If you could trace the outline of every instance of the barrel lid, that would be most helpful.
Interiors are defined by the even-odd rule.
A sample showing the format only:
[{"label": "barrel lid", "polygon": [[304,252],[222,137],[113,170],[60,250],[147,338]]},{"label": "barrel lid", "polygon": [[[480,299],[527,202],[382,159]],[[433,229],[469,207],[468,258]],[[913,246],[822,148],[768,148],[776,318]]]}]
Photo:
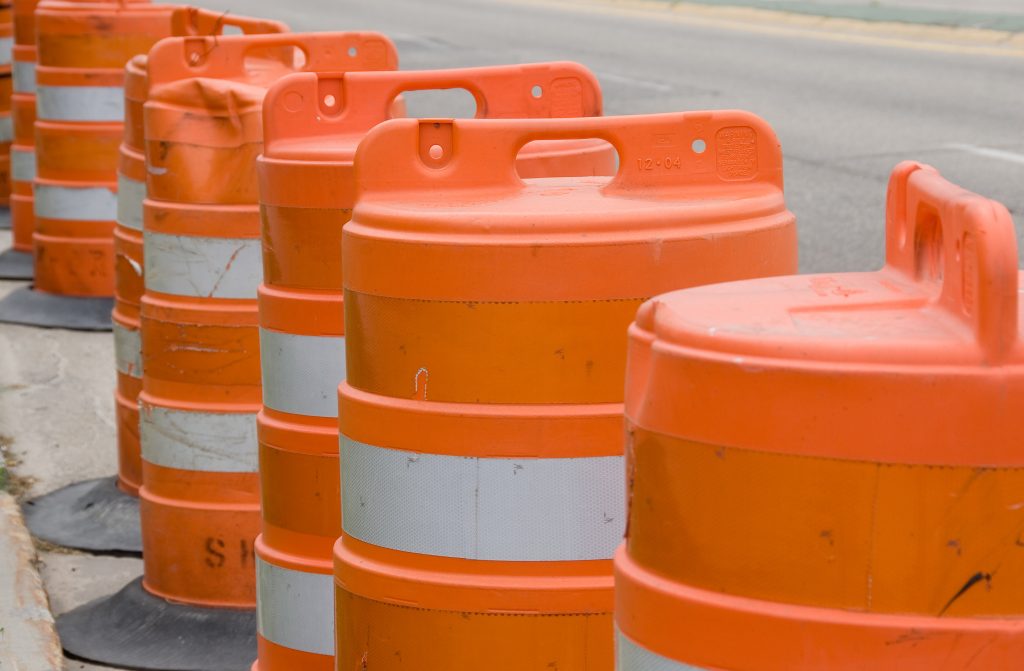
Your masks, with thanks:
[{"label": "barrel lid", "polygon": [[[482,244],[507,244],[522,235],[535,242],[538,235],[597,236],[676,228],[686,223],[707,227],[708,235],[727,230],[731,222],[770,217],[784,211],[781,149],[769,124],[749,112],[727,110],[613,117],[509,120],[430,120],[394,119],[375,127],[360,145],[356,157],[358,197],[351,227],[353,234],[367,228],[436,238],[461,234],[480,235]],[[520,150],[533,141],[595,139],[607,141],[618,152],[619,166],[615,176],[521,180],[514,167]]]},{"label": "barrel lid", "polygon": [[627,413],[641,424],[671,433],[718,444],[853,457],[875,452],[874,458],[950,463],[964,457],[958,450],[972,433],[999,442],[999,427],[1024,410],[1024,351],[1020,341],[1019,281],[1016,238],[1012,219],[1004,206],[948,183],[930,166],[905,161],[891,175],[887,200],[886,265],[876,272],[821,274],[757,279],[682,290],[654,298],[643,306],[631,331],[636,351]]}]

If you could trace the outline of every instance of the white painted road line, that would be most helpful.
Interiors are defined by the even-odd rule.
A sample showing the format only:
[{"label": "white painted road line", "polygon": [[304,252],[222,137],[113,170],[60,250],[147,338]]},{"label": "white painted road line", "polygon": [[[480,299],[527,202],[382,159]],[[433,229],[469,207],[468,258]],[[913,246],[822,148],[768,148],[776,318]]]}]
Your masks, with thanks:
[{"label": "white painted road line", "polygon": [[595,73],[600,80],[618,83],[663,93],[671,93],[674,88],[670,85],[665,83],[616,74],[604,71],[600,71]]},{"label": "white painted road line", "polygon": [[947,148],[961,151],[988,158],[1024,165],[1024,154],[1017,153],[1004,150],[990,148],[967,144],[954,143],[946,145]]}]

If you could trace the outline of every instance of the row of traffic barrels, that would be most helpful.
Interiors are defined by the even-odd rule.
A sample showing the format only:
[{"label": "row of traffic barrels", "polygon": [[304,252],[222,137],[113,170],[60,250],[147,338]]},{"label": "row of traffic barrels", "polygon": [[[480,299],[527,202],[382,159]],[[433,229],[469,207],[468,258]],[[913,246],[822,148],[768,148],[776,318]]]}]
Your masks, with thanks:
[{"label": "row of traffic barrels", "polygon": [[[14,42],[15,9],[10,0],[3,0],[0,4],[0,208],[9,207],[11,192],[11,149],[14,138],[12,112],[13,103],[14,77],[13,61],[16,48]],[[3,228],[10,227],[3,224]]]},{"label": "row of traffic barrels", "polygon": [[[784,199],[781,148],[769,124],[751,113],[725,110],[603,117],[600,84],[585,66],[568,62],[401,72],[393,42],[374,32],[292,33],[280,22],[142,2],[113,4],[43,0],[34,11],[38,103],[34,137],[32,248],[35,283],[0,301],[0,319],[49,326],[109,329],[112,307],[117,376],[118,477],[77,484],[29,503],[28,523],[44,539],[87,550],[142,552],[145,575],[117,592],[58,618],[63,645],[74,656],[126,668],[291,670],[631,670],[1010,669],[1022,648],[1022,609],[1014,597],[1023,522],[1010,436],[1020,397],[1016,238],[1005,207],[947,183],[928,165],[901,163],[890,178],[886,218],[887,262],[879,272],[797,276],[796,226]],[[405,92],[466,88],[477,102],[476,119],[404,119]]]}]

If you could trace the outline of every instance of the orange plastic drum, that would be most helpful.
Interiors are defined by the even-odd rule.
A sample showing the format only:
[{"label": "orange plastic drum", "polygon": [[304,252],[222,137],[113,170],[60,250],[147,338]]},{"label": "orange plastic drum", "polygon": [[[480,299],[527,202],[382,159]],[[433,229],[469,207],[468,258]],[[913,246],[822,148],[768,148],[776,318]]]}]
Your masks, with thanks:
[{"label": "orange plastic drum", "polygon": [[35,175],[34,131],[36,78],[36,43],[34,11],[39,0],[13,0],[14,44],[12,51],[12,87],[11,110],[13,142],[11,148],[11,193],[10,200],[12,239],[12,249],[25,254],[32,254],[32,234],[35,224],[34,218],[32,181]]},{"label": "orange plastic drum", "polygon": [[13,130],[11,114],[11,99],[13,88],[12,70],[14,37],[13,13],[10,3],[0,4],[0,205],[8,205],[11,188],[11,144],[13,140]]},{"label": "orange plastic drum", "polygon": [[144,206],[145,293],[140,305],[144,388],[139,398],[143,485],[140,490],[146,590],[174,602],[217,607],[252,608],[255,604],[254,540],[259,530],[256,416],[262,402],[256,293],[262,276],[256,157],[262,152],[262,106],[266,88],[284,75],[300,70],[394,69],[397,57],[390,41],[377,33],[323,33],[296,35],[294,34],[174,38],[163,41],[148,54],[150,93],[144,107],[147,195]]},{"label": "orange plastic drum", "polygon": [[43,0],[35,12],[38,45],[36,146],[37,174],[35,181],[35,287],[42,292],[72,296],[113,296],[114,283],[113,229],[117,211],[116,182],[118,147],[123,132],[124,64],[134,55],[147,52],[157,40],[169,34],[169,18],[174,7],[139,3],[84,3]]},{"label": "orange plastic drum", "polygon": [[[388,119],[402,91],[465,88],[476,98],[479,115],[497,118],[600,115],[602,98],[595,76],[574,62],[431,71],[361,72],[342,74],[298,74],[284,78],[268,92],[264,113],[265,147],[259,165],[263,221],[264,281],[259,291],[264,405],[258,417],[263,528],[257,547],[260,671],[334,668],[334,611],[332,595],[332,546],[341,533],[338,464],[337,388],[345,373],[341,246],[342,228],[352,210],[356,185],[352,160],[358,143],[371,128]],[[532,176],[611,174],[614,170],[614,153],[606,143],[591,141],[541,143],[518,160],[519,170]],[[548,93],[535,96],[535,86]]]},{"label": "orange plastic drum", "polygon": [[11,113],[13,141],[10,149],[11,172],[11,195],[10,200],[12,235],[12,248],[20,252],[32,253],[32,234],[34,227],[33,192],[32,181],[35,176],[34,130],[35,112],[35,47],[18,44],[13,47],[13,92],[11,98]]},{"label": "orange plastic drum", "polygon": [[[114,229],[115,285],[113,320],[117,374],[116,400],[119,465],[118,483],[122,490],[135,495],[141,485],[141,460],[139,444],[139,424],[138,397],[142,387],[141,346],[139,331],[139,306],[143,290],[143,201],[145,197],[145,146],[143,124],[143,108],[148,92],[147,55],[137,55],[127,64],[125,72],[125,123],[123,139],[119,149],[117,209],[117,222]],[[176,36],[221,34],[226,27],[236,28],[247,34],[285,32],[288,28],[279,22],[237,16],[190,7],[180,7],[171,14],[170,31]]]},{"label": "orange plastic drum", "polygon": [[1024,345],[1021,341],[1017,247],[1012,219],[1003,206],[947,183],[931,167],[909,162],[898,166],[890,179],[886,223],[886,266],[878,272],[809,275],[736,282],[670,293],[645,303],[630,331],[626,400],[629,520],[626,542],[615,557],[619,671],[941,671],[1018,669],[1024,653],[1024,606],[1021,602],[1024,463],[1018,432],[1024,398]]},{"label": "orange plastic drum", "polygon": [[[339,389],[343,536],[336,546],[337,670],[445,669],[451,671],[544,669],[607,670],[613,668],[612,556],[625,527],[622,409],[627,328],[642,301],[667,289],[796,271],[796,223],[783,198],[781,153],[775,134],[762,119],[741,111],[713,111],[627,117],[537,120],[392,120],[371,131],[356,152],[357,206],[343,233],[347,381]],[[618,150],[619,166],[615,177],[521,178],[514,167],[519,150],[532,140],[604,139]]]}]

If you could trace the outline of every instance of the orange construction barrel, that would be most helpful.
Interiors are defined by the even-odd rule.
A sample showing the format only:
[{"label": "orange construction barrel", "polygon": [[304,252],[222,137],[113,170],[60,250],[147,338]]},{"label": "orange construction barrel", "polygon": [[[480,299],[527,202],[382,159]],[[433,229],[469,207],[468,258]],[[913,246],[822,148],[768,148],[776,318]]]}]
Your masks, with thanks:
[{"label": "orange construction barrel", "polygon": [[947,182],[930,166],[907,162],[896,167],[889,184],[886,220],[886,266],[875,272],[805,275],[736,282],[669,293],[645,303],[630,330],[625,412],[629,511],[626,542],[615,554],[618,671],[907,671],[1016,670],[1024,657],[1024,607],[1018,593],[1024,574],[1024,464],[1016,422],[1024,405],[1024,343],[1020,338],[1019,273],[1014,225],[1005,207]]},{"label": "orange construction barrel", "polygon": [[[14,13],[10,0],[1,0],[0,5],[0,207],[9,205],[11,169],[11,144],[13,140],[13,130],[11,112],[11,100],[13,89],[12,71],[14,38]],[[9,224],[3,228],[9,228]]]},{"label": "orange construction barrel", "polygon": [[[80,287],[91,285],[98,276],[113,270],[109,232],[114,222],[104,220],[116,201],[114,129],[120,129],[123,121],[111,100],[122,93],[123,63],[133,45],[143,50],[169,31],[172,7],[157,8],[136,2],[129,5],[47,1],[38,8],[38,32],[31,10],[34,3],[20,6],[17,27],[19,43],[16,53],[16,127],[14,200],[15,240],[26,236],[48,268],[35,289],[20,289],[0,303],[0,319],[37,325],[102,330],[110,330],[110,300],[99,296],[88,298],[57,295],[81,279]],[[25,520],[34,535],[49,542],[91,551],[141,552],[137,501],[121,491],[111,477],[75,483],[25,503]],[[33,182],[38,175],[45,182],[34,193],[42,196],[42,227],[36,227]],[[42,93],[44,120],[34,127],[37,91]],[[40,173],[36,174],[35,131],[42,139]],[[43,63],[38,87],[35,61],[37,40]],[[80,120],[95,115],[97,109],[104,109],[108,121]]]},{"label": "orange construction barrel", "polygon": [[[256,543],[260,671],[334,669],[333,544],[341,533],[338,464],[337,387],[345,376],[341,246],[342,228],[353,208],[356,186],[353,160],[358,143],[372,127],[389,119],[403,91],[464,88],[477,100],[478,116],[495,118],[600,115],[601,93],[595,76],[576,63],[544,63],[447,70],[294,74],[283,79],[268,92],[264,108],[264,152],[258,161],[263,225],[264,280],[259,292],[263,404],[258,420],[263,530]],[[518,160],[519,169],[534,176],[611,174],[614,170],[614,153],[606,143],[585,140],[540,143]]]},{"label": "orange construction barrel", "polygon": [[142,487],[139,491],[145,576],[111,597],[88,605],[62,617],[57,625],[65,647],[81,657],[120,667],[189,671],[203,669],[248,670],[256,657],[255,566],[253,544],[259,529],[256,417],[261,401],[257,291],[262,274],[256,157],[262,152],[262,107],[267,88],[284,75],[303,70],[392,69],[398,60],[392,43],[381,34],[364,32],[169,38],[148,53],[149,92],[144,108],[146,179],[143,222],[145,288],[140,307],[143,389],[139,396]]},{"label": "orange construction barrel", "polygon": [[37,48],[35,145],[37,174],[34,180],[34,287],[17,290],[0,303],[0,321],[85,330],[110,330],[114,280],[113,229],[116,216],[116,167],[124,115],[123,101],[124,65],[133,55],[146,52],[157,40],[169,34],[169,18],[174,6],[136,2],[102,3],[43,0],[35,10]]},{"label": "orange construction barrel", "polygon": [[[34,215],[32,211],[32,180],[35,175],[34,153],[32,149],[34,142],[35,40],[33,11],[38,0],[14,0],[12,9],[13,29],[13,43],[11,49],[12,88],[10,106],[11,139],[10,154],[10,226],[12,233],[11,247],[0,253],[0,279],[31,279],[33,274],[32,245],[31,237],[34,226]],[[0,62],[7,56],[6,37],[0,35]],[[4,134],[3,119],[0,115],[0,135]],[[0,65],[0,78],[5,70]]]},{"label": "orange construction barrel", "polygon": [[[35,535],[58,545],[90,550],[142,553],[137,496],[142,477],[139,437],[138,395],[142,386],[142,365],[139,326],[139,305],[143,291],[142,212],[145,187],[143,109],[148,89],[145,55],[136,55],[126,65],[124,95],[125,123],[118,164],[117,217],[113,240],[115,259],[115,303],[112,317],[117,385],[115,393],[119,464],[118,475],[75,483],[31,501],[27,509],[30,528]],[[287,28],[278,22],[222,14],[190,7],[177,7],[169,16],[168,32],[179,36],[221,34],[228,26],[247,32],[283,32]]]},{"label": "orange construction barrel", "polygon": [[[335,546],[337,670],[445,669],[451,671],[544,669],[609,670],[613,667],[612,556],[625,527],[622,409],[627,328],[641,302],[666,290],[711,282],[796,272],[796,223],[783,198],[781,152],[775,134],[761,118],[741,111],[705,111],[629,117],[509,120],[392,120],[371,131],[356,152],[356,208],[343,233],[347,381],[339,389],[343,536]],[[516,157],[530,141],[594,139],[607,141],[618,151],[618,172],[612,177],[523,178],[517,174]]]},{"label": "orange construction barrel", "polygon": [[[142,470],[139,443],[139,411],[137,398],[142,388],[142,359],[139,320],[140,303],[143,292],[143,202],[146,194],[145,179],[146,172],[143,109],[148,93],[147,55],[138,55],[127,64],[125,78],[125,129],[119,152],[118,179],[118,214],[114,234],[115,272],[115,303],[113,315],[117,377],[116,397],[119,459],[118,488],[136,497],[142,482]],[[180,7],[171,15],[171,31],[174,36],[219,35],[232,28],[247,34],[287,32],[287,26],[277,21],[214,12],[193,7]]]}]

